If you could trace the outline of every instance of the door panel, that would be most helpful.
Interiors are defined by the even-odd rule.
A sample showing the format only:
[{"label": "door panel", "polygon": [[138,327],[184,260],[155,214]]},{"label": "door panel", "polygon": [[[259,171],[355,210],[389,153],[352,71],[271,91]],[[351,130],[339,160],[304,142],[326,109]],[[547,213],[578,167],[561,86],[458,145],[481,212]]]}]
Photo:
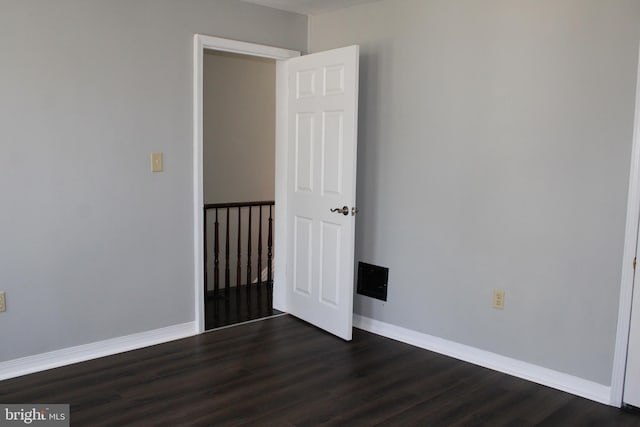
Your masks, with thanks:
[{"label": "door panel", "polygon": [[296,192],[313,192],[313,160],[314,146],[313,142],[314,130],[314,118],[313,114],[307,113],[300,113],[296,115],[296,132],[295,136],[296,154],[295,166],[296,174]]},{"label": "door panel", "polygon": [[[288,246],[291,250],[287,257],[287,296],[289,312],[298,317],[347,340],[351,340],[354,272],[354,243],[355,217],[350,214],[355,202],[358,75],[358,45],[304,56],[288,60],[289,174],[287,194],[288,206]],[[329,210],[345,206],[349,215]]]},{"label": "door panel", "polygon": [[321,179],[323,195],[331,194],[338,195],[342,195],[342,174],[343,164],[342,160],[343,144],[343,112],[325,112],[323,116],[322,160],[322,175]]},{"label": "door panel", "polygon": [[294,273],[294,290],[306,296],[311,295],[312,265],[312,245],[313,241],[312,234],[312,228],[313,222],[311,218],[295,217],[295,224],[294,229],[295,243],[293,248],[294,263],[293,261]]},{"label": "door panel", "polygon": [[321,301],[333,307],[339,306],[339,288],[340,278],[339,273],[341,265],[340,259],[341,255],[341,226],[338,224],[334,224],[326,222],[321,222],[321,240],[320,244],[321,248],[320,274],[319,283],[321,289],[320,293]]}]

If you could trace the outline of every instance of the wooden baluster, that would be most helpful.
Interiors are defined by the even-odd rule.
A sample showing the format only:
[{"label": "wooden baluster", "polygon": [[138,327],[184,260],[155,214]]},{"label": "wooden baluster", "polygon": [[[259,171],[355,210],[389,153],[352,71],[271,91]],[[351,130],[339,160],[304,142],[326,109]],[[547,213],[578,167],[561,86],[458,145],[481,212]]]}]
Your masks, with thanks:
[{"label": "wooden baluster", "polygon": [[257,268],[257,275],[258,273],[257,281],[258,285],[262,285],[262,204],[259,207],[259,222],[258,241],[258,245]]},{"label": "wooden baluster", "polygon": [[247,256],[247,291],[249,291],[251,283],[251,245],[252,213],[252,209],[250,205],[249,207],[248,232]]},{"label": "wooden baluster", "polygon": [[230,253],[229,230],[230,226],[229,215],[229,208],[227,208],[226,227],[226,235],[225,258],[225,295],[227,298],[229,294],[230,280],[230,270],[229,257]]},{"label": "wooden baluster", "polygon": [[267,267],[268,275],[267,279],[269,283],[273,282],[272,272],[273,252],[272,253],[273,247],[272,224],[272,207],[270,204],[269,208],[268,231],[267,251],[268,261],[267,259],[268,264]]},{"label": "wooden baluster", "polygon": [[236,291],[240,293],[241,285],[241,207],[238,207],[238,217],[237,228],[238,226],[237,235],[237,250],[236,283]]},{"label": "wooden baluster", "polygon": [[217,296],[219,289],[219,229],[218,214],[218,210],[216,207],[215,212],[214,235],[214,295]]},{"label": "wooden baluster", "polygon": [[207,252],[207,209],[203,208],[204,213],[203,224],[203,239],[204,245],[203,249],[204,261],[204,295],[205,299],[204,300],[206,305],[208,290],[208,275]]}]

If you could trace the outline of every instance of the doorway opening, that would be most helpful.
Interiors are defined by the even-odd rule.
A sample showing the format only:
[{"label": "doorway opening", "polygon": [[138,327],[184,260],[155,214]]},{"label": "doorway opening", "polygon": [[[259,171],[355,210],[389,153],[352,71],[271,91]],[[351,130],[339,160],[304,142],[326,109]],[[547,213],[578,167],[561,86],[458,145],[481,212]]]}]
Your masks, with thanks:
[{"label": "doorway opening", "polygon": [[273,220],[274,235],[281,236],[274,240],[274,253],[282,254],[273,260],[273,305],[281,311],[288,312],[284,286],[286,265],[285,261],[287,252],[286,241],[286,223],[287,209],[286,186],[287,156],[286,119],[285,115],[287,102],[284,82],[286,81],[286,61],[299,56],[301,52],[268,46],[220,38],[199,34],[194,34],[194,64],[193,109],[194,113],[193,132],[193,173],[194,256],[195,314],[196,332],[201,333],[205,331],[205,302],[207,295],[204,278],[205,266],[204,225],[204,175],[203,106],[204,56],[207,49],[219,52],[225,52],[263,58],[268,58],[276,61],[276,97],[275,120],[276,124],[275,183],[275,201],[278,207],[279,213]]},{"label": "doorway opening", "polygon": [[206,49],[203,58],[203,182],[204,210],[203,238],[205,259],[204,274],[204,317],[206,330],[271,316],[282,312],[273,309],[273,245],[274,237],[273,222],[275,214],[275,149],[276,63],[274,59]]},{"label": "doorway opening", "polygon": [[[302,56],[296,51],[195,34],[194,39],[194,254],[196,301],[196,323],[199,333],[205,330],[204,302],[208,291],[204,284],[205,260],[204,248],[203,129],[203,66],[205,49],[234,53],[276,60],[275,155],[275,204],[279,213],[272,219],[274,235],[273,307],[307,321],[346,340],[351,340],[353,313],[353,286],[355,203],[355,176],[357,136],[358,65],[359,47],[355,45]],[[341,206],[337,215],[335,206]]]}]

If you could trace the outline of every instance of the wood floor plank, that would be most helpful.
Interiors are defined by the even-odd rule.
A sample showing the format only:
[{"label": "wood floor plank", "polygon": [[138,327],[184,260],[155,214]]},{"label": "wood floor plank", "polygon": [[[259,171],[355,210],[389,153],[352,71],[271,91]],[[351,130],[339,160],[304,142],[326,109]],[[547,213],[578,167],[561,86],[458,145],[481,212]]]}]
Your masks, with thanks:
[{"label": "wood floor plank", "polygon": [[539,385],[355,329],[352,342],[345,342],[288,315],[212,332],[168,343],[0,382],[0,403],[70,403],[72,426],[372,426],[586,426],[640,426],[640,415],[622,411]]}]

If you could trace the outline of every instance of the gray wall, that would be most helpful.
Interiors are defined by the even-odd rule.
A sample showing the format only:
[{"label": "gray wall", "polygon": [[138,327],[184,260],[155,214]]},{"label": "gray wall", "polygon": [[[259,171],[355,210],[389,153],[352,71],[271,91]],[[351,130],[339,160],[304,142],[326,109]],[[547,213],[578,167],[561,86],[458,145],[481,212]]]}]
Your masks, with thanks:
[{"label": "gray wall", "polygon": [[[634,108],[635,83],[640,35],[640,3],[636,0],[517,0],[389,0],[310,17],[310,52],[352,44],[361,44],[358,189],[357,259],[390,267],[388,303],[357,296],[354,311],[365,316],[610,385],[618,305]],[[506,290],[504,311],[491,307],[494,287]]]},{"label": "gray wall", "polygon": [[239,202],[265,200],[274,200],[275,182],[275,60],[211,51],[207,51],[204,57],[204,193],[205,203]]},{"label": "gray wall", "polygon": [[[0,197],[0,289],[7,292],[7,312],[0,313],[1,361],[194,320],[192,114],[193,33],[201,33],[299,50],[306,49],[307,18],[233,0],[0,0]],[[164,151],[165,172],[152,174],[149,169],[151,151]]]}]

